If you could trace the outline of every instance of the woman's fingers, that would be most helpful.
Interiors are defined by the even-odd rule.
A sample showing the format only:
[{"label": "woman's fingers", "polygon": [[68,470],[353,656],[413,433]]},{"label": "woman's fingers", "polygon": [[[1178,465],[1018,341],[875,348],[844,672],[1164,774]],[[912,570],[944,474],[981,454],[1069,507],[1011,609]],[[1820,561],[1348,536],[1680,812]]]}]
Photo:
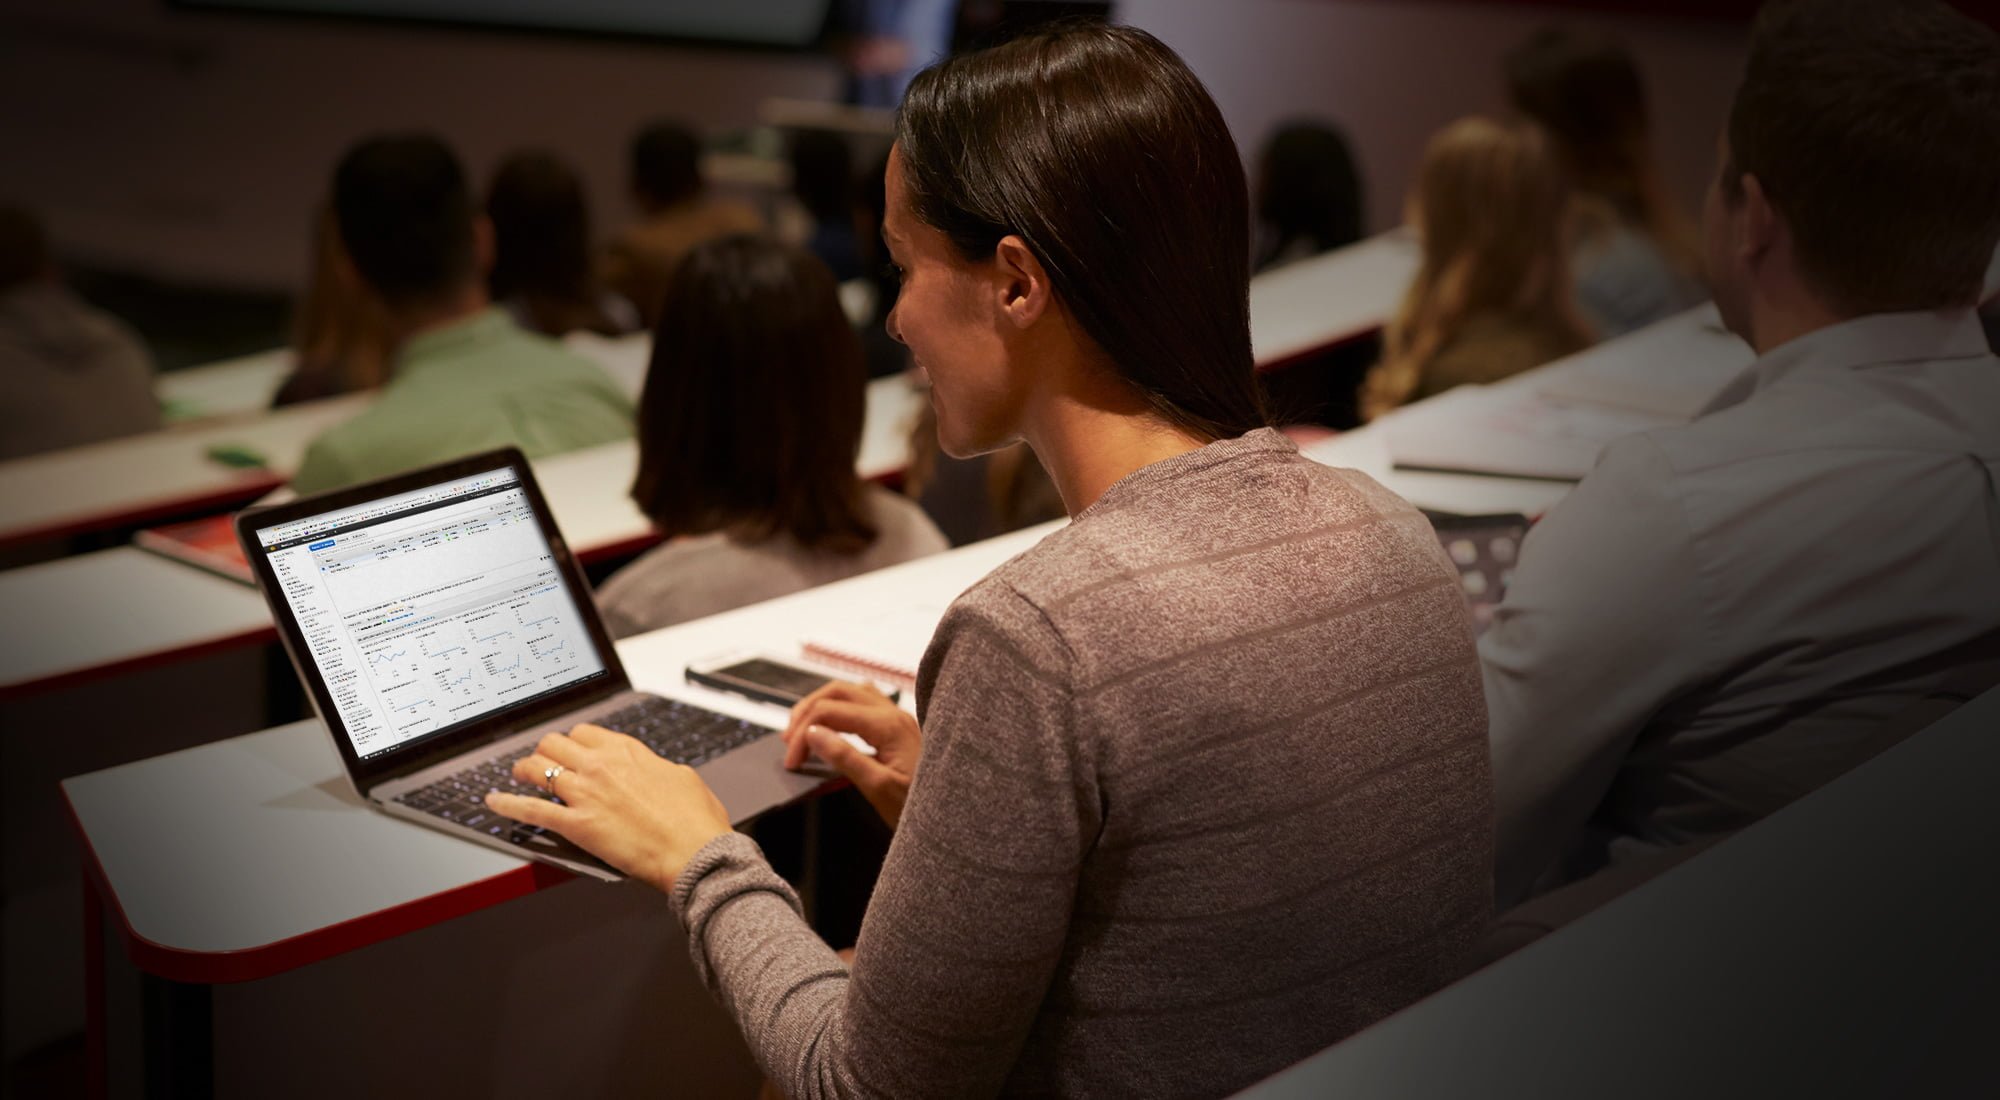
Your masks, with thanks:
[{"label": "woman's fingers", "polygon": [[909,777],[884,765],[857,749],[838,733],[821,726],[809,726],[802,741],[807,742],[815,753],[838,773],[850,780],[891,827],[897,824],[909,787]]},{"label": "woman's fingers", "polygon": [[589,753],[589,748],[569,735],[559,732],[553,732],[544,736],[535,747],[535,754],[568,768],[579,768]]},{"label": "woman's fingers", "polygon": [[486,796],[485,802],[489,809],[504,816],[524,823],[553,829],[560,833],[566,833],[577,811],[567,806],[540,798],[495,791]]},{"label": "woman's fingers", "polygon": [[580,723],[568,731],[568,738],[589,748],[601,747],[618,736],[616,732],[602,726],[589,723]]},{"label": "woman's fingers", "polygon": [[793,707],[784,736],[788,742],[794,739],[814,720],[810,715],[816,707],[830,701],[841,701],[853,703],[877,702],[891,706],[896,705],[878,690],[868,685],[846,681],[832,681],[804,697]]},{"label": "woman's fingers", "polygon": [[804,720],[797,732],[787,737],[786,766],[794,769],[802,764],[810,747],[804,733],[814,727],[823,727],[835,731],[855,734],[878,749],[903,743],[913,723],[907,714],[890,702],[855,702],[828,699],[818,702],[801,716]]}]

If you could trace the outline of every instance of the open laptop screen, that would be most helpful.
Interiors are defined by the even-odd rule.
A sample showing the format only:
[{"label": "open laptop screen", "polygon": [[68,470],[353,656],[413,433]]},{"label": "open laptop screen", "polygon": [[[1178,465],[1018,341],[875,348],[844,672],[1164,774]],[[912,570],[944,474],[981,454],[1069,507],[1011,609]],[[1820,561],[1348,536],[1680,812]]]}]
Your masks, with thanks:
[{"label": "open laptop screen", "polygon": [[607,674],[575,594],[570,590],[515,470],[500,468],[255,530],[262,551],[357,758],[364,761]]}]

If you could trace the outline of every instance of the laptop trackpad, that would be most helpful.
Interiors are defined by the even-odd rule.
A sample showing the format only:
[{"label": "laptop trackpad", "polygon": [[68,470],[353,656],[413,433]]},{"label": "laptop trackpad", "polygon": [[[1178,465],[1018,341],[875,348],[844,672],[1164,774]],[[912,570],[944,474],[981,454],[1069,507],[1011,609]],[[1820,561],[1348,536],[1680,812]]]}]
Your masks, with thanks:
[{"label": "laptop trackpad", "polygon": [[700,766],[698,771],[726,808],[733,824],[739,824],[774,808],[791,802],[828,783],[824,777],[786,771],[783,767],[784,742],[774,734],[744,746]]}]

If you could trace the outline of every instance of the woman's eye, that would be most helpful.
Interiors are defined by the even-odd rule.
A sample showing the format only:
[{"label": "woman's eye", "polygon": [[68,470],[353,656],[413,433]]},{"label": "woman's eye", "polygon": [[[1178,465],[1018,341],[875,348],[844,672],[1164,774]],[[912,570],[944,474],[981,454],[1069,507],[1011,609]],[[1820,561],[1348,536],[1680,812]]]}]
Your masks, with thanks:
[{"label": "woman's eye", "polygon": [[904,277],[904,269],[898,264],[892,262],[884,265],[882,274],[886,278],[892,279],[900,283]]}]

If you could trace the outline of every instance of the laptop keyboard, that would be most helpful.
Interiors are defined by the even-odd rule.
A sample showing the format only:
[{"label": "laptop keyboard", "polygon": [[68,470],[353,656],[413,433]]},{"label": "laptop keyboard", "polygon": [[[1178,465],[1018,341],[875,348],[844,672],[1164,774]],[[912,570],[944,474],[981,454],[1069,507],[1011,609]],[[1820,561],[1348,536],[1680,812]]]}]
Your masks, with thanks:
[{"label": "laptop keyboard", "polygon": [[[676,700],[649,695],[634,704],[598,719],[594,723],[635,737],[663,758],[694,767],[773,732],[770,728]],[[484,797],[494,791],[549,798],[541,786],[518,783],[511,774],[514,763],[532,753],[532,748],[479,764],[397,797],[396,801],[417,810],[522,846],[548,847],[559,838],[540,827],[516,822],[485,807]],[[573,854],[567,842],[560,843],[566,854]]]}]

